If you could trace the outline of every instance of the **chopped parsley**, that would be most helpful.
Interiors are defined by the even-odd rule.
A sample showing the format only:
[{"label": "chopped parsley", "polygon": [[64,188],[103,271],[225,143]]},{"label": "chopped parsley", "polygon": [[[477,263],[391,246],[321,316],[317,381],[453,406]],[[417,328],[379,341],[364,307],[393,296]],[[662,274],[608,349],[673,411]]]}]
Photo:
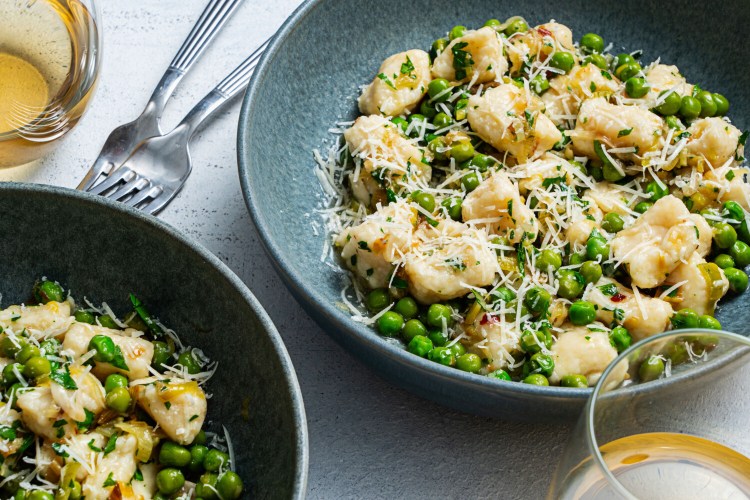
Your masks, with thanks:
[{"label": "chopped parsley", "polygon": [[64,446],[60,443],[52,443],[51,447],[55,452],[58,456],[65,458],[69,457],[69,455],[65,450]]},{"label": "chopped parsley", "polygon": [[79,430],[83,430],[87,429],[91,427],[93,423],[95,415],[89,410],[84,408],[85,413],[86,417],[83,421],[77,421],[75,422]]},{"label": "chopped parsley", "polygon": [[62,369],[53,371],[49,374],[49,378],[56,383],[60,385],[67,390],[77,390],[78,387],[73,379],[70,374],[68,366],[64,365]]},{"label": "chopped parsley", "polygon": [[115,450],[116,446],[117,434],[113,434],[109,437],[108,441],[103,449],[104,454],[106,455],[110,453]]},{"label": "chopped parsley", "polygon": [[408,56],[406,58],[406,62],[402,63],[400,70],[401,75],[409,75],[414,79],[417,77],[411,73],[415,70],[415,68],[412,62]]},{"label": "chopped parsley", "polygon": [[605,78],[609,80],[612,80],[612,76],[611,75],[608,71],[604,70],[601,70],[601,75]]},{"label": "chopped parsley", "polygon": [[455,71],[455,78],[458,80],[462,80],[467,77],[467,71],[473,64],[472,56],[468,51],[464,50],[469,44],[466,42],[460,42],[455,44],[450,48],[453,56],[453,67]]},{"label": "chopped parsley", "polygon": [[630,135],[633,130],[633,128],[628,128],[630,129],[623,129],[619,131],[617,137],[622,137]]},{"label": "chopped parsley", "polygon": [[608,283],[610,284],[603,285],[598,287],[602,292],[604,295],[609,296],[613,296],[617,294],[618,290],[616,285],[612,283]]},{"label": "chopped parsley", "polygon": [[383,73],[380,73],[376,76],[381,80],[387,85],[393,89],[396,90],[396,88],[392,81]]},{"label": "chopped parsley", "polygon": [[113,472],[110,472],[103,484],[104,488],[117,485],[116,484],[116,482],[113,477]]}]

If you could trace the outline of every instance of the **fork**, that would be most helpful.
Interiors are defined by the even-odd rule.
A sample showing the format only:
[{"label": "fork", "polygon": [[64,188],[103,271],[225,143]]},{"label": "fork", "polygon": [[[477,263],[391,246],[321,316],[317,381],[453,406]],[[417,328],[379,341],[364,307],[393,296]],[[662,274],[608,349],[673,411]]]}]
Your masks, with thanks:
[{"label": "fork", "polygon": [[122,125],[113,130],[107,139],[98,157],[78,186],[78,190],[89,190],[103,176],[107,175],[126,161],[141,142],[150,137],[162,135],[160,120],[167,102],[184,76],[209,45],[243,0],[210,0],[197,22],[179,50],[154,91],[141,115],[133,121]]},{"label": "fork", "polygon": [[103,195],[110,199],[120,201],[151,214],[157,214],[170,202],[183,186],[192,170],[192,163],[189,150],[189,141],[203,122],[224,104],[235,96],[247,86],[255,68],[270,40],[269,38],[262,44],[228,76],[199,102],[172,131],[167,134],[146,139],[121,166],[110,173],[105,180],[89,189],[90,193]]}]

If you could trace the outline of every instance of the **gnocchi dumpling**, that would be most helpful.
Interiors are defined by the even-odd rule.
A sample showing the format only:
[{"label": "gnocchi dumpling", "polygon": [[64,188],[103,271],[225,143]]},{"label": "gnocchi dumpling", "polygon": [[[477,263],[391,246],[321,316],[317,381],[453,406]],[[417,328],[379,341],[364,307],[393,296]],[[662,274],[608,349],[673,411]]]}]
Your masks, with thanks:
[{"label": "gnocchi dumpling", "polygon": [[469,32],[464,35],[453,40],[436,58],[433,64],[432,73],[437,78],[442,78],[452,81],[475,81],[477,84],[501,79],[508,69],[508,63],[503,54],[503,46],[495,30],[489,27],[484,27],[478,30]]},{"label": "gnocchi dumpling", "polygon": [[[563,325],[564,333],[560,333],[551,348],[551,354],[555,363],[553,372],[550,378],[550,382],[557,383],[566,375],[582,375],[586,377],[589,386],[595,385],[609,364],[617,357],[618,351],[611,345],[607,331],[600,329],[590,329],[586,327],[577,327],[570,324]],[[627,371],[627,363],[617,366],[611,375],[614,380],[623,380]]]},{"label": "gnocchi dumpling", "polygon": [[178,377],[172,377],[146,381],[135,381],[132,390],[138,405],[142,408],[156,421],[159,426],[171,439],[180,444],[187,445],[193,441],[202,428],[207,412],[207,401],[205,391],[194,381],[184,380]]},{"label": "gnocchi dumpling", "polygon": [[360,111],[367,115],[376,115],[397,116],[411,111],[416,107],[427,92],[427,87],[431,79],[429,55],[421,50],[410,50],[389,57],[382,63],[374,80],[363,91],[358,101]]}]

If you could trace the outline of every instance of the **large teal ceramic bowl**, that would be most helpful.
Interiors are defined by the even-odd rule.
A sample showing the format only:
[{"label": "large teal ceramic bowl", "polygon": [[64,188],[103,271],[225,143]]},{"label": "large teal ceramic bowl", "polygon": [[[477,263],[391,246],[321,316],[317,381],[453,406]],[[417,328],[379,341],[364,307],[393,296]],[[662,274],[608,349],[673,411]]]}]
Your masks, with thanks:
[{"label": "large teal ceramic bowl", "polygon": [[[384,58],[410,48],[425,48],[454,25],[481,26],[486,19],[523,15],[532,25],[554,19],[571,27],[576,38],[589,31],[597,32],[614,45],[614,51],[643,49],[646,62],[660,56],[664,62],[677,65],[689,80],[723,93],[732,103],[731,115],[740,129],[750,126],[750,73],[746,68],[747,53],[746,30],[750,23],[750,9],[741,1],[709,2],[628,0],[614,2],[523,0],[512,2],[493,0],[418,0],[407,2],[399,0],[309,0],[296,11],[278,33],[257,70],[242,109],[238,141],[240,177],[247,204],[267,250],[290,291],[331,336],[386,379],[420,395],[464,411],[506,418],[555,422],[578,414],[590,391],[511,384],[446,368],[407,353],[403,347],[380,338],[374,331],[351,320],[340,305],[341,276],[319,260],[326,235],[314,232],[310,224],[322,196],[311,151],[331,138],[327,131],[335,121],[355,119],[358,87],[370,81]],[[740,301],[724,306],[719,317],[726,329],[745,333],[749,312]]]},{"label": "large teal ceramic bowl", "polygon": [[219,362],[218,370],[206,387],[212,393],[207,420],[226,425],[232,438],[237,459],[237,470],[248,487],[246,498],[301,500],[305,497],[308,467],[308,448],[306,419],[299,385],[287,352],[277,331],[260,304],[247,288],[219,259],[157,219],[104,199],[62,188],[6,183],[0,185],[0,263],[0,289],[3,307],[27,300],[35,279],[45,276],[59,281],[77,297],[86,297],[94,303],[108,302],[117,313],[127,312],[126,302],[130,292],[136,293],[163,322],[173,328],[187,344],[202,348],[210,358]]}]

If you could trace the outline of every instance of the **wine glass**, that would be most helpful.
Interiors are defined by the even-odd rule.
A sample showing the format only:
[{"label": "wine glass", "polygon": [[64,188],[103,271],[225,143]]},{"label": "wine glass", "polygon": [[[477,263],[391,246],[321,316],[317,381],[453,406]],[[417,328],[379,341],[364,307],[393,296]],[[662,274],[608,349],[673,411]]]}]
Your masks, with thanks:
[{"label": "wine glass", "polygon": [[101,61],[101,36],[98,27],[99,12],[95,0],[0,0],[0,17],[3,21],[0,31],[0,168],[26,164],[49,152],[76,125],[83,114],[94,92]]},{"label": "wine glass", "polygon": [[724,331],[695,329],[668,332],[645,339],[622,353],[606,370],[596,385],[556,471],[548,495],[549,499],[738,499],[750,498],[750,432],[746,429],[750,409],[750,339]]}]

